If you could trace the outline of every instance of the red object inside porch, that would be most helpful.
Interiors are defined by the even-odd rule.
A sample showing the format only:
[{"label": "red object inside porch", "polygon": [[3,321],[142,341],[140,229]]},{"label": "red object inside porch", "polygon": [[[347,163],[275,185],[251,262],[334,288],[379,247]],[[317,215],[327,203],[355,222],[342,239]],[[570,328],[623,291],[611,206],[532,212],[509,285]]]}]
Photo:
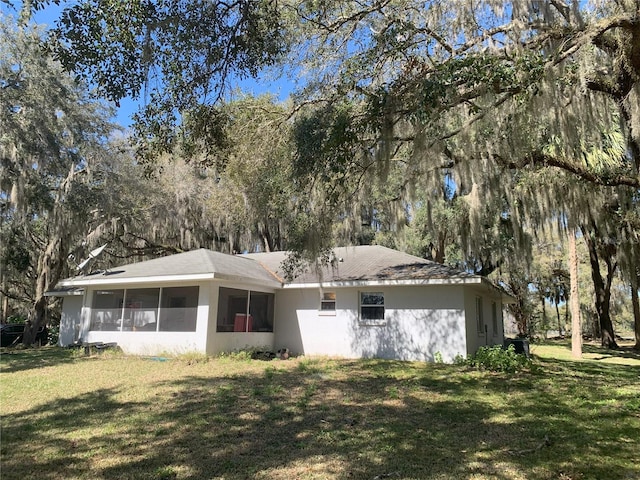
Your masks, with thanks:
[{"label": "red object inside porch", "polygon": [[234,320],[234,332],[249,332],[253,331],[253,319],[252,315],[243,314],[237,313]]}]

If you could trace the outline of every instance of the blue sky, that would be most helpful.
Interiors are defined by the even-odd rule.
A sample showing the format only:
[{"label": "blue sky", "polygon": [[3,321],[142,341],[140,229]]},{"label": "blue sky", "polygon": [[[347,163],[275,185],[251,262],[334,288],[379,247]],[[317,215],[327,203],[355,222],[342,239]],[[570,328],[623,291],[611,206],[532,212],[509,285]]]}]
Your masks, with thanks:
[{"label": "blue sky", "polygon": [[[266,93],[270,93],[283,102],[289,95],[293,88],[292,83],[285,79],[279,79],[275,81],[269,81],[258,78],[254,79],[238,80],[232,85],[233,89],[238,88],[244,92],[249,94],[258,95]],[[137,111],[138,107],[144,99],[136,100],[129,98],[125,98],[120,101],[120,105],[116,112],[116,121],[120,126],[129,127],[132,123],[131,116]],[[51,4],[42,10],[35,13],[33,20],[35,23],[53,26],[63,8],[64,0],[62,6]],[[9,0],[13,4],[13,8],[0,1],[0,12],[11,15],[17,16],[22,2]]]}]

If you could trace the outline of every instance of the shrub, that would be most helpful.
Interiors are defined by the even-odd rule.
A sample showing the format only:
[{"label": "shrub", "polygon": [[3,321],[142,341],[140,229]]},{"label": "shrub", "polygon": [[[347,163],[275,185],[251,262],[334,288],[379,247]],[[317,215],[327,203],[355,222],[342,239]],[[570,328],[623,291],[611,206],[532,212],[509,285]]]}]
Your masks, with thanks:
[{"label": "shrub", "polygon": [[59,327],[57,324],[56,326],[52,326],[48,328],[48,344],[51,345],[57,345],[59,337]]},{"label": "shrub", "polygon": [[525,355],[516,353],[514,345],[510,345],[505,349],[500,346],[487,346],[479,348],[475,355],[468,357],[467,364],[478,369],[500,372],[513,373],[531,367],[533,361]]},{"label": "shrub", "polygon": [[247,362],[251,360],[254,353],[253,349],[249,348],[242,349],[228,352],[222,352],[216,356],[220,359],[226,359],[234,361],[241,361],[239,362],[247,361]]},{"label": "shrub", "polygon": [[205,353],[194,351],[189,351],[180,353],[175,356],[176,360],[186,363],[188,365],[192,365],[206,363],[210,360],[210,357]]}]

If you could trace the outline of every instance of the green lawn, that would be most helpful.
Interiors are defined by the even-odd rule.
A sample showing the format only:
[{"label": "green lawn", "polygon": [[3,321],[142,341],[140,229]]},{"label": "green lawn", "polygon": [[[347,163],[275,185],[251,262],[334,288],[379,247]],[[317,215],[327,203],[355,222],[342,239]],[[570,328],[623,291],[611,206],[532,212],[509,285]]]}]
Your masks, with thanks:
[{"label": "green lawn", "polygon": [[590,359],[572,362],[566,345],[537,345],[532,349],[537,356],[535,371],[511,375],[474,371],[462,366],[370,360],[360,361],[301,358],[269,362],[220,358],[201,363],[179,359],[165,361],[110,355],[83,357],[76,352],[51,348],[1,353],[1,479],[382,479],[640,479],[640,358],[627,350],[613,357],[595,347],[588,347]]}]

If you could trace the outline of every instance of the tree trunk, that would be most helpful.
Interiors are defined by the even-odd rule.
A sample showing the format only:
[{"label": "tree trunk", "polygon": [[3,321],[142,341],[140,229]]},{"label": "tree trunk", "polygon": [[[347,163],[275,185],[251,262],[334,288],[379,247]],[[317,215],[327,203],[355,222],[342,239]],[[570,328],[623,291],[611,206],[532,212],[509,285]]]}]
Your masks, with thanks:
[{"label": "tree trunk", "polygon": [[596,244],[597,240],[590,235],[590,233],[583,228],[583,233],[588,249],[591,268],[591,274],[594,285],[595,297],[595,306],[599,321],[599,325],[601,334],[601,345],[607,348],[614,349],[618,348],[615,338],[614,330],[610,315],[610,290],[616,265],[611,263],[611,258],[604,258],[608,268],[606,280],[601,276],[597,246]]},{"label": "tree trunk", "polygon": [[516,303],[508,305],[508,310],[514,317],[519,336],[526,336],[529,334],[528,313],[526,307],[526,296],[528,292],[523,290],[520,285],[520,279],[514,279],[512,276],[507,282],[509,293],[516,298]]},{"label": "tree trunk", "polygon": [[444,264],[445,259],[446,243],[446,234],[440,233],[438,236],[437,247],[434,253],[434,261],[438,263]]},{"label": "tree trunk", "polygon": [[264,253],[265,252],[273,252],[274,248],[273,241],[269,227],[268,220],[263,223],[259,223],[257,228],[259,237],[260,237]]},{"label": "tree trunk", "polygon": [[540,295],[542,314],[542,327],[544,330],[544,335],[543,335],[546,340],[547,336],[547,326],[546,307],[546,303],[544,294]]},{"label": "tree trunk", "polygon": [[562,331],[560,315],[559,308],[558,304],[559,304],[557,297],[555,299],[555,306],[557,319],[558,331],[559,336],[562,337],[563,335]]},{"label": "tree trunk", "polygon": [[575,358],[582,358],[582,333],[580,315],[579,288],[578,279],[578,261],[575,233],[573,229],[569,233],[569,261],[570,283],[570,298],[572,338],[572,356]]},{"label": "tree trunk", "polygon": [[64,263],[62,259],[65,258],[65,252],[64,243],[59,235],[54,234],[50,240],[45,250],[39,257],[36,283],[35,298],[33,309],[23,335],[23,344],[29,346],[34,343],[37,333],[41,326],[46,325],[47,315],[47,298],[44,294],[58,282],[61,276]]},{"label": "tree trunk", "polygon": [[28,346],[32,344],[40,327],[46,323],[47,299],[44,294],[59,281],[67,258],[70,229],[70,221],[63,205],[63,200],[70,190],[74,179],[77,173],[72,165],[68,174],[59,187],[53,209],[48,219],[48,239],[45,249],[39,256],[36,275],[36,284],[33,309],[23,335],[23,344]]},{"label": "tree trunk", "polygon": [[631,279],[631,293],[633,312],[634,316],[634,320],[635,342],[634,349],[640,351],[640,305],[638,292],[639,284],[639,280],[638,275],[634,272],[632,272]]},{"label": "tree trunk", "polygon": [[7,291],[7,285],[6,276],[0,266],[1,287],[0,285],[0,323],[6,323],[9,315],[8,311],[9,307],[8,300],[9,300],[8,296],[3,293]]}]

